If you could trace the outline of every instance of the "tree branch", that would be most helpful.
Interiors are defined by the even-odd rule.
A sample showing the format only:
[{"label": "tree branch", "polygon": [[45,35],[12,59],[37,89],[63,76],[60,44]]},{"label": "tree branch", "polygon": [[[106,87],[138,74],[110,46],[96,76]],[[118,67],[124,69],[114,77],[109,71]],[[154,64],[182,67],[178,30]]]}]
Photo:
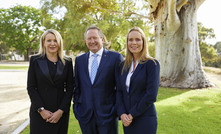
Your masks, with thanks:
[{"label": "tree branch", "polygon": [[196,9],[197,9],[206,1],[204,0],[195,0],[196,5]]},{"label": "tree branch", "polygon": [[147,0],[149,4],[150,8],[150,12],[152,13],[156,11],[159,5],[160,0]]},{"label": "tree branch", "polygon": [[129,10],[129,12],[127,13],[125,13],[121,11],[108,9],[93,5],[90,6],[93,8],[95,8],[101,10],[108,11],[106,12],[121,14],[127,16],[131,15],[135,15],[142,18],[150,19],[150,17],[148,16],[143,15],[133,12]]},{"label": "tree branch", "polygon": [[183,6],[184,5],[189,1],[187,0],[180,0],[177,2],[176,9],[178,13]]},{"label": "tree branch", "polygon": [[168,14],[167,25],[168,31],[172,32],[170,33],[173,34],[177,31],[181,24],[179,17],[176,11],[176,0],[168,0],[168,6],[167,4],[168,8]]},{"label": "tree branch", "polygon": [[30,42],[30,44],[35,41],[38,36],[36,35]]}]

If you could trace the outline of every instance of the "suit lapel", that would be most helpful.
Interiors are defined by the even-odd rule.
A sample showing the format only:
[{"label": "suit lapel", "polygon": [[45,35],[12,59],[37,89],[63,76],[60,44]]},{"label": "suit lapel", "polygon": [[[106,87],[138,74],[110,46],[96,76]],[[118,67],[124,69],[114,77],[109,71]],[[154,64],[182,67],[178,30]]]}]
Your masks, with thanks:
[{"label": "suit lapel", "polygon": [[42,57],[44,58],[37,60],[37,61],[39,65],[41,70],[47,79],[54,85],[55,85],[49,73],[48,65],[47,62],[46,57]]},{"label": "suit lapel", "polygon": [[123,82],[123,90],[127,93],[126,81],[128,73],[130,68],[127,69],[127,70],[123,72],[122,78]]},{"label": "suit lapel", "polygon": [[[139,71],[142,69],[143,66],[144,66],[144,64],[140,64],[138,63],[137,67],[136,68],[133,74],[132,75],[130,80],[130,86],[133,81],[136,75],[139,73]],[[130,93],[132,93],[131,89],[129,90]],[[131,87],[131,86],[130,87]]]},{"label": "suit lapel", "polygon": [[86,75],[89,82],[90,80],[90,84],[91,82],[88,68],[89,58],[89,52],[87,53],[86,54],[83,61],[83,66],[86,73]]},{"label": "suit lapel", "polygon": [[57,68],[56,75],[55,73],[54,81],[58,79],[62,74],[64,69],[64,65],[58,56]]},{"label": "suit lapel", "polygon": [[106,63],[106,61],[109,61],[107,60],[109,56],[108,55],[108,51],[105,49],[104,48],[103,52],[100,63],[98,69],[94,82],[95,83],[102,71],[103,67]]}]

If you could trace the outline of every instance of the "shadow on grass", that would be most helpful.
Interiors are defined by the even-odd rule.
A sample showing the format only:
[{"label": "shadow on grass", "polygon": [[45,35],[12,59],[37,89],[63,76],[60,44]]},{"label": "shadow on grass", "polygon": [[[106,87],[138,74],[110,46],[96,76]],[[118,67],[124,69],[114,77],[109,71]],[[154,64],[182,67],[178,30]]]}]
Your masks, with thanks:
[{"label": "shadow on grass", "polygon": [[157,97],[157,102],[160,101],[161,101],[165,99],[179,95],[180,95],[189,91],[191,91],[191,89],[181,89],[173,88],[159,87],[159,89]]}]

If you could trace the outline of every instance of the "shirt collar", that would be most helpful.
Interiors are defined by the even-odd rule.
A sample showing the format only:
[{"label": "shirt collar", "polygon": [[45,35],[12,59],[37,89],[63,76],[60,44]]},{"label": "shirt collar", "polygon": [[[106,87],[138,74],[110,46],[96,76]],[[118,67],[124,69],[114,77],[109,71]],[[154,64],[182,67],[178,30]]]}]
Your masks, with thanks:
[{"label": "shirt collar", "polygon": [[[103,47],[96,53],[98,56],[102,56],[102,55],[104,48]],[[90,56],[88,57],[91,57],[94,53],[90,51]]]},{"label": "shirt collar", "polygon": [[[134,62],[132,58],[132,63],[131,63],[131,66],[129,70],[129,72],[132,72],[133,71]],[[139,63],[138,61],[136,61],[136,66],[135,66],[135,69],[136,69],[137,66],[138,66]],[[134,71],[135,71],[135,70]]]}]

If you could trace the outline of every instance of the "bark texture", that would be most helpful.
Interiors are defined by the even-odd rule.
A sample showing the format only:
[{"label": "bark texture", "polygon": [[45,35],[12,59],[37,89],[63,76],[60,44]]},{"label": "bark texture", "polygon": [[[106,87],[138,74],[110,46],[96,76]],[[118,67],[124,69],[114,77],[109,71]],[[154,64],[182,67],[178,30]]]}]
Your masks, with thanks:
[{"label": "bark texture", "polygon": [[197,19],[197,10],[200,5],[205,1],[203,0],[148,0],[151,8],[151,14],[155,24],[155,37],[156,57],[159,61],[161,65],[161,81],[160,85],[166,87],[189,88],[201,88],[214,86],[207,78],[203,69],[198,40]]}]

